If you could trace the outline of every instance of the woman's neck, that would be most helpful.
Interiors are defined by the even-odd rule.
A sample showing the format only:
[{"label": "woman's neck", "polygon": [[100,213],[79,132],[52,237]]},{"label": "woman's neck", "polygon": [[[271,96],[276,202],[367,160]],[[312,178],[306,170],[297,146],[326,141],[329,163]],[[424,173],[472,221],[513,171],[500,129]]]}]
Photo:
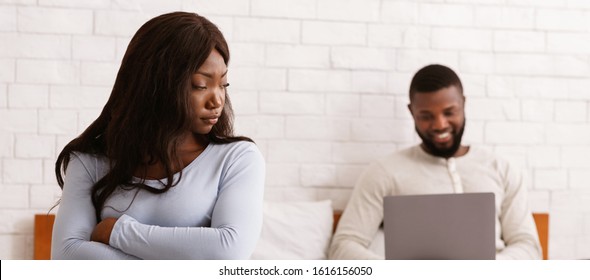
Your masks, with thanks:
[{"label": "woman's neck", "polygon": [[196,134],[191,132],[186,134],[181,139],[177,150],[180,155],[193,153],[197,151],[203,151],[208,145],[209,141],[205,135]]},{"label": "woman's neck", "polygon": [[[197,158],[205,149],[208,145],[209,142],[205,135],[199,135],[192,133],[187,133],[181,140],[177,149],[177,155],[180,161],[180,167],[179,163],[173,162],[170,163],[173,173],[179,172]],[[134,177],[149,179],[161,179],[166,178],[168,174],[166,173],[165,164],[159,161],[153,163],[149,163],[146,165],[139,166],[134,173]]]}]

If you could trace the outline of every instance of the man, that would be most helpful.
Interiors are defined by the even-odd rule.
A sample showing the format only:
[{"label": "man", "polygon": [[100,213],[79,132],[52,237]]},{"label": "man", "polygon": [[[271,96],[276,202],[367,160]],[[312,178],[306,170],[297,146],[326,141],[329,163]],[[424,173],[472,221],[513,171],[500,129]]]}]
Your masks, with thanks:
[{"label": "man", "polygon": [[478,192],[493,192],[495,196],[496,218],[496,259],[541,259],[541,251],[535,226],[527,201],[527,189],[523,182],[521,174],[490,152],[474,147],[461,145],[461,140],[465,126],[463,87],[459,78],[450,68],[440,65],[429,65],[419,70],[413,78],[410,87],[410,103],[408,107],[413,117],[416,131],[422,140],[420,145],[399,151],[374,162],[359,178],[348,204],[341,218],[330,248],[329,257],[333,259],[384,259],[382,256],[368,249],[383,220],[383,197],[391,195]]}]

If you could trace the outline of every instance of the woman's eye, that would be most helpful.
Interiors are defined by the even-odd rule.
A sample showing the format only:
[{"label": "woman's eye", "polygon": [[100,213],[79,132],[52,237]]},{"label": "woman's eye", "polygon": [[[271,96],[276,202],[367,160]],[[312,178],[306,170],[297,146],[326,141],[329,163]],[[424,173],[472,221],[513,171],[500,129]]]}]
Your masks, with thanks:
[{"label": "woman's eye", "polygon": [[230,86],[230,84],[228,83],[225,84],[224,85],[223,83],[222,88],[226,88]]},{"label": "woman's eye", "polygon": [[203,90],[207,89],[206,86],[193,85],[193,89],[198,90]]}]

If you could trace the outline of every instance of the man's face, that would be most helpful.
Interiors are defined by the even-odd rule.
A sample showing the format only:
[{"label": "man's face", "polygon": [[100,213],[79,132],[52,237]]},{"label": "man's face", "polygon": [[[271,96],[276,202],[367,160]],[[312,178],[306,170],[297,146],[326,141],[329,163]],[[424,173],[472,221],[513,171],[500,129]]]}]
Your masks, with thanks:
[{"label": "man's face", "polygon": [[454,156],[460,148],[461,140],[465,125],[464,106],[465,98],[454,85],[434,92],[422,93],[416,93],[408,106],[413,117],[416,131],[420,137],[427,152],[435,156],[448,158]]}]

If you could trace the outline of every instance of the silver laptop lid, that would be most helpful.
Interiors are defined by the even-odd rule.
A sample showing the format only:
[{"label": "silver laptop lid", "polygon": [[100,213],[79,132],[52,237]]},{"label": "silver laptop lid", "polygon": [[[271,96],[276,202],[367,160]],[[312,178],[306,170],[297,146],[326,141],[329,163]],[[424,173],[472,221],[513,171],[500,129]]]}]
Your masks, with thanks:
[{"label": "silver laptop lid", "polygon": [[462,259],[495,259],[495,210],[493,193],[464,193],[462,194],[448,194],[389,196],[384,198],[384,219],[385,249],[386,259]]}]

